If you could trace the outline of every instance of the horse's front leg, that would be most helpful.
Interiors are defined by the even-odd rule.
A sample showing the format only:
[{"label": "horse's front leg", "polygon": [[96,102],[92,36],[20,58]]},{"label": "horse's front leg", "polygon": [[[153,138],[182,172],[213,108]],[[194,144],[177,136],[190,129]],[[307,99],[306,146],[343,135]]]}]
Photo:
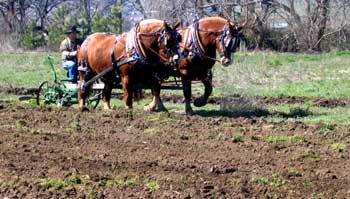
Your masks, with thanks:
[{"label": "horse's front leg", "polygon": [[194,115],[194,112],[191,106],[191,80],[189,79],[182,78],[183,92],[185,99],[185,110],[187,115]]},{"label": "horse's front leg", "polygon": [[123,77],[122,78],[122,83],[123,91],[124,101],[126,106],[125,106],[127,110],[132,110],[133,106],[132,101],[133,92],[132,85],[131,85],[129,76],[125,76]]},{"label": "horse's front leg", "polygon": [[167,112],[168,111],[165,107],[160,97],[160,90],[161,84],[158,82],[152,86],[152,93],[153,99],[152,97],[152,102],[145,106],[144,107],[144,111],[149,111],[147,112],[154,111],[157,107],[158,111],[163,111]]},{"label": "horse's front leg", "polygon": [[204,93],[202,96],[194,100],[194,105],[197,107],[201,107],[206,105],[207,103],[207,101],[212,92],[213,88],[212,85],[212,81],[210,77],[207,78],[203,80],[202,79],[202,84],[203,83],[205,88]]}]

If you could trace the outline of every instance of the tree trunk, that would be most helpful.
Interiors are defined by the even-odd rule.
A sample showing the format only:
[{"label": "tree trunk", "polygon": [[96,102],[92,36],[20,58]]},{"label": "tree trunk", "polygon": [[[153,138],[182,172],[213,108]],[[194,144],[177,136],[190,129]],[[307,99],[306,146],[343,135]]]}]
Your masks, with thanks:
[{"label": "tree trunk", "polygon": [[317,35],[316,46],[315,45],[315,50],[320,51],[321,49],[321,41],[323,37],[327,26],[327,22],[329,13],[330,5],[330,0],[321,0],[320,3],[320,23]]}]

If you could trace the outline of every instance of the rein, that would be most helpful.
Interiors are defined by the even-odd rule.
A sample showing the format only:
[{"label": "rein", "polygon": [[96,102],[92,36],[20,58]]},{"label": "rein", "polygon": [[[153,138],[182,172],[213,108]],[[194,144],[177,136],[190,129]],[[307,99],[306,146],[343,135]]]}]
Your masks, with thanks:
[{"label": "rein", "polygon": [[214,31],[201,29],[197,26],[199,26],[198,22],[194,24],[194,35],[192,34],[194,38],[194,43],[196,43],[199,49],[200,56],[201,56],[205,58],[214,61],[219,62],[221,61],[217,59],[209,56],[205,53],[205,51],[202,46],[202,43],[200,42],[199,35],[199,30],[200,32],[215,33],[223,33],[225,29],[219,30]]},{"label": "rein", "polygon": [[[161,36],[165,33],[162,33],[162,28],[157,29],[159,30],[149,33],[140,32],[136,33],[137,35],[137,39],[141,40],[142,39],[138,37],[141,36]],[[157,52],[151,48],[146,48],[149,50],[160,58],[167,63],[168,59],[161,55]],[[144,51],[141,44],[138,43],[140,42],[136,42],[140,45],[138,47],[142,50],[140,51]],[[145,58],[147,57],[145,56],[144,56]]]}]

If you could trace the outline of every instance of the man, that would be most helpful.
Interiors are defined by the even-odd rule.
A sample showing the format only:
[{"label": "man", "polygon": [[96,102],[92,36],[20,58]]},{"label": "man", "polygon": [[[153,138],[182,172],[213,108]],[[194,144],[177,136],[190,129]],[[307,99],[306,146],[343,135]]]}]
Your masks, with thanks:
[{"label": "man", "polygon": [[82,43],[80,39],[77,38],[77,34],[81,32],[77,30],[76,26],[72,26],[71,28],[67,30],[66,35],[67,33],[67,38],[62,41],[60,47],[60,52],[62,53],[63,67],[65,69],[68,71],[68,76],[69,80],[73,83],[77,83],[77,78],[78,74],[77,67],[76,59],[77,51],[78,46]]}]

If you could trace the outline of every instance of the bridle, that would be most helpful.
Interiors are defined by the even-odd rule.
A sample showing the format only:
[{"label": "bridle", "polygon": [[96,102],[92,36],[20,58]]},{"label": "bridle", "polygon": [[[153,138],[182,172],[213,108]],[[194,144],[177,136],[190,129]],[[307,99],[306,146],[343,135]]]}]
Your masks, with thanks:
[{"label": "bridle", "polygon": [[[168,28],[164,26],[160,28],[156,31],[148,33],[141,32],[137,32],[137,36],[138,42],[137,41],[138,46],[142,52],[144,60],[145,59],[147,58],[145,52],[143,48],[140,44],[141,38],[140,36],[159,36],[158,45],[160,49],[165,50],[166,54],[167,57],[173,56],[175,51],[177,52],[179,42],[181,38],[180,39],[181,36],[177,31],[172,29],[173,28]],[[165,62],[170,61],[165,57],[161,55],[153,49],[148,47],[148,51],[149,50],[156,55]],[[173,40],[169,40],[167,36],[170,34],[172,39]],[[136,31],[138,28],[138,24],[135,29]],[[162,49],[162,43],[164,47],[166,48]]]},{"label": "bridle", "polygon": [[204,49],[199,37],[199,32],[205,32],[209,33],[220,34],[221,35],[215,39],[224,47],[224,52],[220,52],[220,56],[228,56],[232,53],[235,52],[236,48],[240,45],[240,39],[244,39],[244,35],[238,31],[231,31],[230,28],[228,20],[227,22],[223,28],[224,29],[218,30],[209,30],[201,29],[199,28],[199,24],[197,21],[194,25],[194,35],[193,35],[195,46],[196,44],[201,57],[212,60],[213,61],[219,62],[221,61],[215,58],[216,57],[211,57],[206,54],[205,49]]}]

